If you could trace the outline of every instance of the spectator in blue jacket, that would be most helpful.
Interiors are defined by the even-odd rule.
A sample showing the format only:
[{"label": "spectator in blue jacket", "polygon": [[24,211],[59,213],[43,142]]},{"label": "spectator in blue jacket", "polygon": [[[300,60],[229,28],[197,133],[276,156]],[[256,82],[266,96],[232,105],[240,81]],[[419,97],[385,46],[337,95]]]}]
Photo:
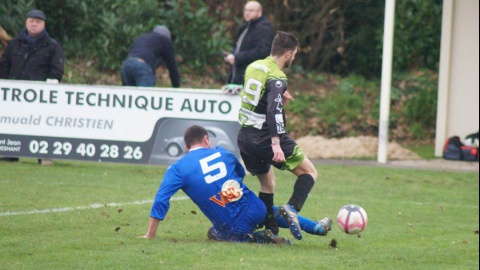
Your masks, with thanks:
[{"label": "spectator in blue jacket", "polygon": [[156,70],[164,61],[169,71],[169,74],[172,86],[177,88],[180,87],[180,80],[175,58],[175,53],[170,31],[166,26],[160,25],[154,28],[151,32],[142,35],[136,39],[126,59],[123,64],[122,71],[122,85],[127,86],[137,86],[154,87],[156,84]]}]

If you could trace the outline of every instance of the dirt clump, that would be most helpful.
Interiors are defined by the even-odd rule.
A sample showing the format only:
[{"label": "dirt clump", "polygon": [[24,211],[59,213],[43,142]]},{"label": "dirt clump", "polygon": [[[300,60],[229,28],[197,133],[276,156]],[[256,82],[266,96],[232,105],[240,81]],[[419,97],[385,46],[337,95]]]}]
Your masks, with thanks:
[{"label": "dirt clump", "polygon": [[[311,159],[340,159],[363,158],[376,158],[378,150],[378,138],[368,136],[352,137],[348,137],[336,139],[334,138],[330,139],[320,136],[305,136],[296,140],[298,144],[307,156]],[[415,153],[405,148],[394,142],[390,142],[387,146],[387,156],[389,160],[420,160],[421,158]]]}]

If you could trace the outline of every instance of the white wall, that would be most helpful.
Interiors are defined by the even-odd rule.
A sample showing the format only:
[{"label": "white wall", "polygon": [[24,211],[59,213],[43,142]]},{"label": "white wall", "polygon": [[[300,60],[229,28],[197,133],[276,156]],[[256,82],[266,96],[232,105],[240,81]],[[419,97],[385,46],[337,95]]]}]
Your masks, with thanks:
[{"label": "white wall", "polygon": [[469,134],[479,130],[479,9],[479,0],[444,0],[444,8],[442,28],[442,44],[440,64],[439,93],[437,117],[437,129],[435,151],[435,156],[441,156],[444,142],[446,138],[456,135],[463,139]]}]

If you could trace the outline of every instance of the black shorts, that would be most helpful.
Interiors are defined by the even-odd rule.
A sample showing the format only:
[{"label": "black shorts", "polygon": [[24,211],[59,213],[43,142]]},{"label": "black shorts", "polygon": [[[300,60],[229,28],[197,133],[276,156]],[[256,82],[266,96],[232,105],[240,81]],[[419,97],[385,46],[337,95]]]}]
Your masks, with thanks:
[{"label": "black shorts", "polygon": [[274,155],[271,144],[271,136],[268,131],[259,130],[255,128],[241,128],[238,134],[237,142],[242,158],[247,170],[253,175],[266,174],[272,165],[277,168],[283,170],[292,170],[298,166],[303,160],[305,156],[295,141],[286,134],[279,134],[280,141],[280,145],[284,153],[286,160],[284,163],[277,163],[272,160]]}]

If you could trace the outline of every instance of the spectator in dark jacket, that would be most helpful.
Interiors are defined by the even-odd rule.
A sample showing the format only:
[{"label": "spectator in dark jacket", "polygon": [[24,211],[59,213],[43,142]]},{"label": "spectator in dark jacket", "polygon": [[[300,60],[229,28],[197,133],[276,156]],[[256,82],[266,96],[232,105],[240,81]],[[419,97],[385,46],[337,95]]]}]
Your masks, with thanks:
[{"label": "spectator in dark jacket", "polygon": [[177,88],[180,87],[180,80],[175,58],[175,53],[170,31],[167,27],[161,25],[155,27],[153,31],[142,35],[136,39],[126,59],[123,64],[122,71],[122,84],[125,86],[147,86],[152,87],[156,85],[156,70],[164,61],[168,69],[172,86]]},{"label": "spectator in dark jacket", "polygon": [[61,81],[64,73],[64,56],[62,48],[54,39],[50,37],[46,30],[46,16],[41,10],[31,10],[27,15],[26,26],[17,37],[13,39],[9,42],[5,51],[0,60],[0,78],[7,79],[44,81],[51,79]]},{"label": "spectator in dark jacket", "polygon": [[272,42],[275,36],[275,31],[273,26],[263,15],[263,10],[261,4],[256,1],[250,1],[245,5],[244,14],[245,23],[241,27],[237,37],[233,52],[226,55],[225,60],[228,64],[232,65],[229,81],[230,84],[244,84],[244,79],[245,71],[248,65],[257,60],[267,58],[270,54]]},{"label": "spectator in dark jacket", "polygon": [[[46,16],[42,11],[33,9],[27,13],[26,26],[17,37],[10,41],[0,60],[0,78],[5,79],[42,81],[56,82],[57,83],[61,81],[64,73],[64,56],[63,51],[60,45],[57,41],[50,37],[46,30]],[[53,162],[49,159],[38,159],[39,163],[43,165],[51,165]],[[20,159],[14,158],[7,157],[0,160],[14,162]]]}]

